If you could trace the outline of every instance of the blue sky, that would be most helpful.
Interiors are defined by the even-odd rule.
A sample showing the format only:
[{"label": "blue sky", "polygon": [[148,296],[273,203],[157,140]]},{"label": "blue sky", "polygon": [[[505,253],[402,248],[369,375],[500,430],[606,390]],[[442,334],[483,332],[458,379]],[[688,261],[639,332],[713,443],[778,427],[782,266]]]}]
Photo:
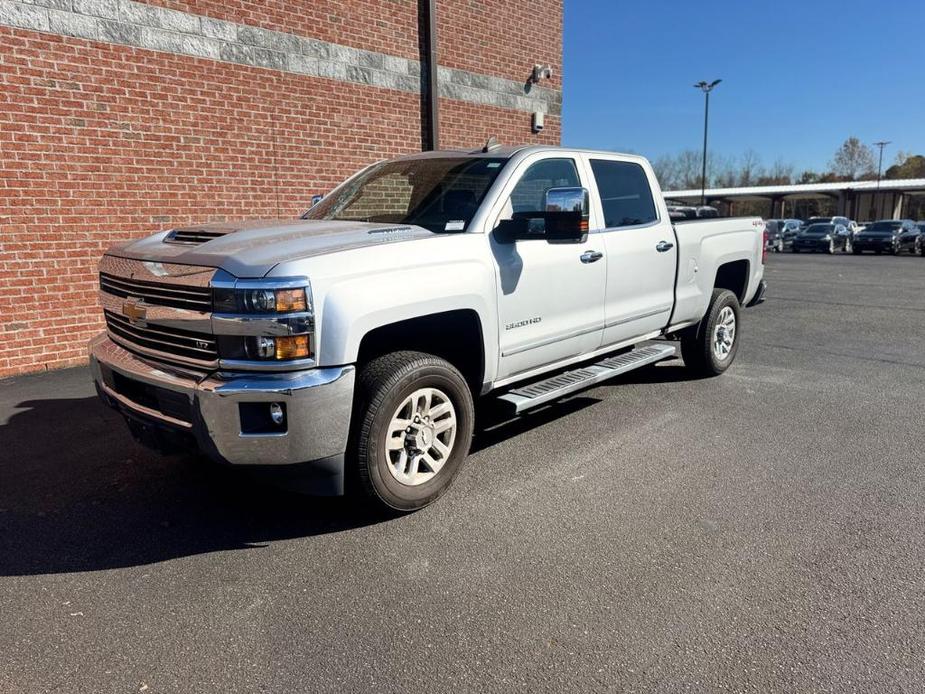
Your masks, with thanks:
[{"label": "blue sky", "polygon": [[885,150],[884,165],[891,164],[898,149],[925,154],[925,46],[921,34],[925,21],[925,3],[921,0],[840,1],[670,0],[565,0],[563,145],[638,152],[651,158],[702,147],[703,95],[691,86],[699,80],[724,79],[711,96],[710,150],[733,158],[750,148],[758,152],[765,166],[779,158],[799,168],[823,169],[840,143],[853,134],[868,143],[882,139],[894,142]]}]

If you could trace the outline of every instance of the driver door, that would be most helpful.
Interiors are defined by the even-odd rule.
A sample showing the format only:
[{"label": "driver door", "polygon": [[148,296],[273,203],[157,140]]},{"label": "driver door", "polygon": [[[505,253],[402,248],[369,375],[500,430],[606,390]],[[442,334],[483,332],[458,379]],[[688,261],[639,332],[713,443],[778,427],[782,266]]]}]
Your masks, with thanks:
[{"label": "driver door", "polygon": [[[604,293],[607,263],[597,235],[591,233],[584,243],[549,242],[544,235],[544,219],[534,217],[530,222],[530,238],[506,242],[500,240],[501,234],[491,233],[490,238],[491,250],[495,259],[498,296],[500,349],[499,380],[593,351],[600,346],[604,320]],[[493,228],[502,220],[512,219],[514,214],[540,213],[544,210],[546,193],[550,188],[571,187],[591,188],[579,157],[558,153],[553,157],[543,153],[528,157],[520,163],[499,197],[499,209],[492,210]]]}]

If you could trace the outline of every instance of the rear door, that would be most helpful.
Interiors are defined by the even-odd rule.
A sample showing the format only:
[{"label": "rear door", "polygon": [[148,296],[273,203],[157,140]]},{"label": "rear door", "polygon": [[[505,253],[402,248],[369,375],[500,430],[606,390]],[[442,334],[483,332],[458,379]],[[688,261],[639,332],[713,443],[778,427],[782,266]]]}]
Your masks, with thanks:
[{"label": "rear door", "polygon": [[660,330],[668,324],[673,305],[678,252],[675,235],[670,220],[662,217],[653,195],[654,174],[644,159],[592,154],[585,156],[599,194],[592,196],[592,206],[599,205],[598,213],[591,218],[603,221],[597,231],[607,259],[607,277],[605,291],[605,323],[602,344],[608,346]]}]

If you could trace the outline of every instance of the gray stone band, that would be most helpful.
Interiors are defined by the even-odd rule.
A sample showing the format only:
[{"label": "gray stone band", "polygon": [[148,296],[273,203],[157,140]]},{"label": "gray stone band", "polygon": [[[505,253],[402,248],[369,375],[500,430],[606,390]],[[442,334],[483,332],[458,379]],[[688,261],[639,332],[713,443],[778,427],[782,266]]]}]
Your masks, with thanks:
[{"label": "gray stone band", "polygon": [[[299,36],[124,0],[0,0],[0,25],[276,70],[415,93],[421,92],[421,63],[417,61]],[[512,80],[455,69],[439,67],[439,94],[446,98],[522,111],[540,111],[554,115],[561,114],[561,91],[534,87]]]}]

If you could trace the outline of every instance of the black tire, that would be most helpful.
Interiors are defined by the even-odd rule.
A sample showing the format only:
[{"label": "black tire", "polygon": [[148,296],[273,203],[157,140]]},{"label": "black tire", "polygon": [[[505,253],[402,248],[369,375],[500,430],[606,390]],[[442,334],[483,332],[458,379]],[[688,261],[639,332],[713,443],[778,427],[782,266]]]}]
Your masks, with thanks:
[{"label": "black tire", "polygon": [[795,247],[797,246],[792,246],[791,249],[792,253],[800,253],[799,248]]},{"label": "black tire", "polygon": [[[700,377],[710,377],[719,375],[726,371],[734,360],[738,348],[740,333],[740,304],[735,294],[726,289],[714,289],[706,315],[698,324],[682,332],[680,341],[682,357],[688,370]],[[729,353],[722,359],[718,358],[713,349],[713,337],[720,315],[725,307],[731,307],[735,320],[735,331]]]},{"label": "black tire", "polygon": [[[411,512],[431,504],[449,488],[469,450],[474,424],[474,406],[470,389],[461,373],[447,361],[425,353],[409,351],[400,351],[387,354],[372,360],[362,368],[358,376],[354,404],[351,440],[348,449],[348,463],[360,490],[382,508],[400,512]],[[389,425],[395,412],[410,395],[420,388],[436,388],[447,395],[455,410],[457,422],[456,435],[450,453],[437,473],[430,479],[416,486],[402,483],[391,474],[386,445]]]}]

